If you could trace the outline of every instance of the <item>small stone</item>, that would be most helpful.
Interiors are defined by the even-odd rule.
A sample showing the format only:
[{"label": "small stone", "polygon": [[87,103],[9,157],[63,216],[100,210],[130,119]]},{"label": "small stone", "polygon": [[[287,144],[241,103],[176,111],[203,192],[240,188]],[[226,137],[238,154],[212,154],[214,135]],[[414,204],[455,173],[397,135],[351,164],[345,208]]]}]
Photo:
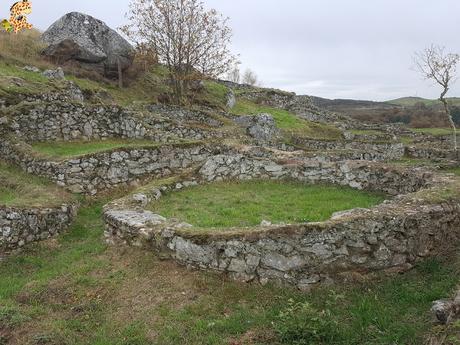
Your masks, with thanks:
[{"label": "small stone", "polygon": [[142,206],[146,206],[149,202],[149,199],[145,194],[139,193],[138,194],[134,194],[131,199]]},{"label": "small stone", "polygon": [[25,66],[24,65],[23,70],[31,72],[39,73],[40,71],[40,69],[34,66],[27,66],[29,65]]},{"label": "small stone", "polygon": [[59,67],[55,70],[46,70],[41,74],[45,77],[49,79],[56,79],[60,80],[65,79],[65,77],[63,69],[60,67]]}]

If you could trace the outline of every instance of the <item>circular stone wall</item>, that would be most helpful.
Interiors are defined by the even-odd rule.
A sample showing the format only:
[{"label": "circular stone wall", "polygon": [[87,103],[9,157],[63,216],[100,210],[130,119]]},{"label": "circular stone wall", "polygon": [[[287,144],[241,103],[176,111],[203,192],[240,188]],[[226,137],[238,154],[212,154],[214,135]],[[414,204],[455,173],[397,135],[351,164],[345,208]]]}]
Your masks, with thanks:
[{"label": "circular stone wall", "polygon": [[[320,162],[309,160],[276,160],[260,159],[242,155],[212,156],[196,174],[163,181],[107,205],[104,212],[107,240],[112,243],[123,243],[152,249],[185,265],[227,273],[234,278],[245,281],[255,280],[264,283],[272,281],[295,285],[302,289],[307,289],[315,284],[342,276],[352,272],[365,273],[381,269],[405,270],[422,258],[444,252],[447,246],[457,243],[460,237],[460,182],[458,178],[435,174],[421,169],[407,169],[356,161],[336,162]],[[249,228],[226,228],[219,231],[199,229],[173,219],[168,219],[144,208],[153,200],[159,199],[167,192],[202,183],[226,180],[242,180],[254,178],[279,179],[292,179],[311,183],[324,182],[398,195],[394,198],[369,209],[357,209],[340,213],[325,222],[272,225],[266,224]]]}]

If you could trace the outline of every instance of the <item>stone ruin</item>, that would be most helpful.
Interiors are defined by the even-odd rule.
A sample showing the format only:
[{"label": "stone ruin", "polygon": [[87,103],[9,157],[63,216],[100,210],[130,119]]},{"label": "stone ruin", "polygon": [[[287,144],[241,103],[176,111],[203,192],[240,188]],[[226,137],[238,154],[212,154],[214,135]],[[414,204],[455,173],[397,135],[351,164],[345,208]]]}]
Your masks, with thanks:
[{"label": "stone ruin", "polygon": [[[306,290],[318,284],[347,278],[349,274],[364,274],[378,270],[405,271],[424,258],[441,253],[459,240],[460,219],[459,186],[458,178],[427,169],[396,166],[383,162],[399,159],[408,153],[422,157],[434,155],[435,151],[410,149],[395,138],[395,133],[407,134],[403,128],[379,128],[383,134],[352,134],[352,129],[369,129],[343,116],[323,112],[310,104],[308,97],[275,91],[247,90],[240,95],[249,99],[262,99],[271,106],[293,111],[303,118],[333,122],[342,132],[342,138],[335,140],[315,140],[298,137],[287,144],[271,116],[239,117],[226,113],[212,113],[169,106],[147,105],[141,109],[129,109],[114,105],[90,104],[76,85],[69,83],[66,89],[56,93],[21,96],[20,101],[5,101],[0,118],[0,153],[3,159],[31,173],[49,178],[57,184],[73,192],[94,195],[116,187],[142,186],[123,198],[105,205],[106,238],[109,243],[139,246],[151,250],[187,266],[224,273],[238,280],[288,284]],[[358,209],[336,214],[326,222],[279,225],[265,224],[252,228],[211,231],[196,230],[193,226],[146,210],[146,205],[167,193],[193,185],[244,179],[259,179],[296,180],[308,183],[328,183],[387,193],[388,201],[369,209]],[[56,235],[70,223],[77,209],[77,205],[63,205],[59,208],[37,211],[0,208],[0,247],[11,249],[21,247],[26,243]],[[38,141],[102,140],[111,138],[142,139],[153,144],[139,147],[124,147],[76,157],[59,159],[37,154],[30,145]],[[170,182],[160,182],[167,176]]]}]

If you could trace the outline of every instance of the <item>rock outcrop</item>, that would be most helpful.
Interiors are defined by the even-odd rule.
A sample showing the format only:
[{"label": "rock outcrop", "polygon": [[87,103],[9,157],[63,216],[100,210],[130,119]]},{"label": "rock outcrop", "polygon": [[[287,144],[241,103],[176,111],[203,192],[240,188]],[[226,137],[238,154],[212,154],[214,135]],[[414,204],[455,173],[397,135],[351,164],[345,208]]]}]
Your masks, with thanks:
[{"label": "rock outcrop", "polygon": [[72,12],[63,16],[48,28],[42,35],[42,39],[48,46],[42,53],[60,64],[70,61],[77,61],[84,67],[94,70],[104,75],[109,77],[117,75],[118,67],[119,62],[123,71],[132,64],[133,56],[133,49],[130,43],[103,22],[91,16],[77,12]]}]

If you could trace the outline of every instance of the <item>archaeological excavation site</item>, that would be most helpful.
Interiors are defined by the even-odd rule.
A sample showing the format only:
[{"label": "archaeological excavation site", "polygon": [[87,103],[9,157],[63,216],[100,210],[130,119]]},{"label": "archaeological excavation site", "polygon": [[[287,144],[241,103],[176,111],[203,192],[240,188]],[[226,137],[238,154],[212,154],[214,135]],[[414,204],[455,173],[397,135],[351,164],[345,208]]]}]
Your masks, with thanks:
[{"label": "archaeological excavation site", "polygon": [[[412,126],[404,121],[363,120],[362,113],[416,113],[418,106],[399,103],[327,100],[227,78],[206,76],[195,71],[177,101],[177,85],[164,62],[141,60],[130,43],[104,23],[88,15],[72,12],[59,19],[46,32],[1,33],[0,87],[0,344],[300,344],[458,344],[460,302],[458,292],[460,228],[460,157],[449,125],[428,128]],[[440,104],[432,103],[434,115],[443,113]]]}]

